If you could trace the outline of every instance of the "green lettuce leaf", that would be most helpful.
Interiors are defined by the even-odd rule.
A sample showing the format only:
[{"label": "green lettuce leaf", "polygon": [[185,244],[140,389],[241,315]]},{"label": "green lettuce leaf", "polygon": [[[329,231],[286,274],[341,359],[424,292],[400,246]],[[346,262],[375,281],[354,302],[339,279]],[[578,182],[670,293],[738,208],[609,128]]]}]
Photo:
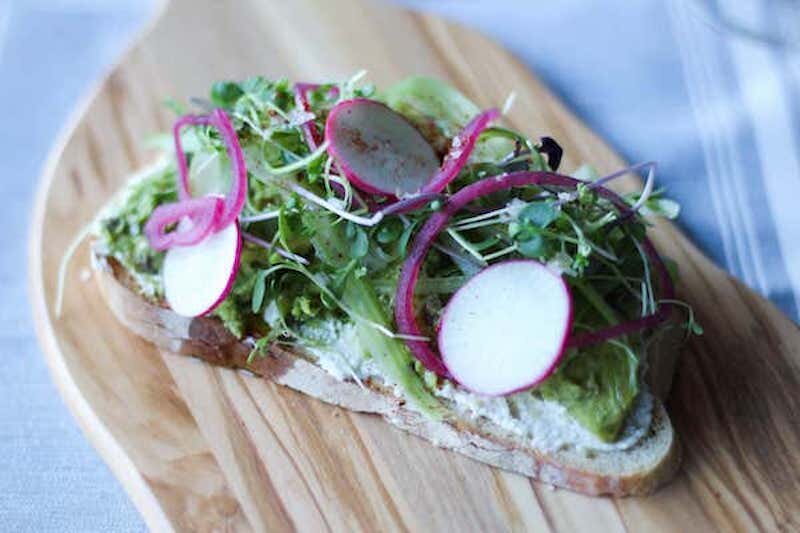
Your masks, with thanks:
[{"label": "green lettuce leaf", "polygon": [[414,360],[402,340],[392,338],[377,329],[376,325],[387,327],[389,322],[382,305],[366,280],[351,274],[347,279],[342,301],[359,316],[354,319],[361,344],[368,354],[378,365],[382,373],[392,383],[400,387],[405,397],[413,408],[433,418],[441,419],[446,411],[426,386],[422,378],[414,369]]}]

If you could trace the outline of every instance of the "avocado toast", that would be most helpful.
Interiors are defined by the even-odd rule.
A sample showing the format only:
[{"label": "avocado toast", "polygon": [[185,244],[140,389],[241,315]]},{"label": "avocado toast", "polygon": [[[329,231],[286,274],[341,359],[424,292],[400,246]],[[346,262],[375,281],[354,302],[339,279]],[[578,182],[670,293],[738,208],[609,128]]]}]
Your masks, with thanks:
[{"label": "avocado toast", "polygon": [[[652,188],[652,167],[643,193],[621,198],[604,186],[621,172],[601,178],[585,167],[572,177],[558,174],[560,147],[549,137],[535,142],[516,132],[493,125],[500,113],[480,110],[456,90],[436,80],[412,78],[379,93],[352,80],[319,86],[258,79],[215,84],[201,115],[183,115],[164,147],[167,155],[141,174],[102,211],[93,227],[93,255],[105,297],[114,313],[134,332],[168,350],[251,371],[321,399],[354,410],[377,413],[395,425],[477,459],[560,486],[592,494],[641,494],[669,478],[678,464],[678,443],[661,402],[671,379],[678,338],[699,327],[690,319],[678,322],[670,272],[647,240],[645,214],[675,215],[675,206]],[[488,275],[515,266],[511,277],[531,275],[513,311],[506,300],[492,297],[498,282],[489,280],[480,294],[478,321],[465,329],[459,316],[475,315],[467,302],[466,312],[456,313],[458,298]],[[483,358],[466,353],[478,343],[489,343]],[[560,292],[539,281],[544,271],[550,275]]]}]

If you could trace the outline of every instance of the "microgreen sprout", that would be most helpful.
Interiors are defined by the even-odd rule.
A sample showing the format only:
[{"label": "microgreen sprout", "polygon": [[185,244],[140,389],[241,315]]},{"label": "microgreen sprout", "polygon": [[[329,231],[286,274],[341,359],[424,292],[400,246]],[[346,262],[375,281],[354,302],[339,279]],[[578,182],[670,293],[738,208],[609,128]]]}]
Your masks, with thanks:
[{"label": "microgreen sprout", "polygon": [[516,99],[516,91],[511,91],[508,95],[501,109],[501,113],[506,116],[510,111]]},{"label": "microgreen sprout", "polygon": [[263,166],[269,175],[274,176],[280,176],[294,173],[303,170],[313,161],[323,155],[326,151],[328,146],[327,142],[323,142],[318,148],[308,155],[298,159],[292,163],[279,167],[272,167],[267,162],[263,163]]},{"label": "microgreen sprout", "polygon": [[260,246],[269,251],[274,252],[287,259],[294,261],[303,265],[308,265],[309,261],[303,257],[283,249],[253,235],[243,231],[242,236],[244,240]]},{"label": "microgreen sprout", "polygon": [[380,212],[376,213],[370,217],[356,215],[333,202],[329,199],[325,199],[294,183],[287,183],[286,187],[299,196],[333,213],[342,218],[363,226],[372,227],[383,221],[384,215]]},{"label": "microgreen sprout", "polygon": [[675,299],[663,299],[658,301],[659,305],[663,303],[677,305],[686,309],[688,316],[685,325],[687,332],[696,335],[702,335],[704,331],[701,325],[696,321],[693,307],[687,303],[683,301]]},{"label": "microgreen sprout", "polygon": [[240,217],[240,222],[247,224],[261,221],[274,219],[278,218],[280,214],[280,210],[272,210],[248,216],[244,216]]},{"label": "microgreen sprout", "polygon": [[475,249],[470,242],[465,239],[461,234],[452,228],[447,228],[447,234],[467,252],[477,260],[481,265],[486,266],[488,263],[486,259],[482,256],[480,252]]},{"label": "microgreen sprout", "polygon": [[67,270],[71,259],[77,250],[84,241],[92,232],[94,221],[81,229],[68,246],[59,265],[57,276],[56,296],[54,310],[54,315],[59,318],[62,312]]}]

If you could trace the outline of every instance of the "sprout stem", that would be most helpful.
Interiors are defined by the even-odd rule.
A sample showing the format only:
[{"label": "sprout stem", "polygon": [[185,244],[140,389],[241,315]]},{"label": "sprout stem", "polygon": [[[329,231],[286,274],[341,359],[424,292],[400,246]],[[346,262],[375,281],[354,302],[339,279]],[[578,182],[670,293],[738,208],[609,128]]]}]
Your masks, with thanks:
[{"label": "sprout stem", "polygon": [[273,210],[249,216],[244,216],[240,217],[240,222],[245,223],[250,223],[278,218],[280,214],[280,210]]},{"label": "sprout stem", "polygon": [[66,277],[70,261],[81,244],[91,232],[94,222],[92,221],[80,230],[80,231],[70,243],[67,248],[60,262],[57,277],[56,297],[54,311],[55,317],[59,319],[62,313],[63,301]]},{"label": "sprout stem", "polygon": [[483,267],[487,265],[486,259],[462,236],[456,231],[449,227],[446,231],[455,241],[471,255],[480,262]]},{"label": "sprout stem", "polygon": [[282,257],[295,261],[303,265],[308,265],[309,261],[303,257],[286,250],[278,246],[274,246],[268,242],[247,232],[242,232],[242,238],[247,241],[262,247],[269,251],[273,251]]}]

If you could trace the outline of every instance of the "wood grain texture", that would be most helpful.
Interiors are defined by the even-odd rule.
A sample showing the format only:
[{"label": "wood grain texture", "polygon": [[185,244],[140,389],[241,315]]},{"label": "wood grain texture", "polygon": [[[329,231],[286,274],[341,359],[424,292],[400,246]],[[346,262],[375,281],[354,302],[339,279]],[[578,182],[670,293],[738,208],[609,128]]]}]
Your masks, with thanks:
[{"label": "wood grain texture", "polygon": [[662,222],[652,231],[658,247],[682,266],[682,296],[694,305],[707,334],[692,341],[684,352],[669,408],[684,444],[685,462],[679,478],[652,497],[620,500],[591,498],[546,487],[431,446],[390,427],[375,417],[348,413],[260,379],[158,351],[129,333],[111,317],[93,283],[85,280],[88,252],[84,245],[69,272],[63,317],[56,320],[52,312],[58,263],[70,240],[122,183],[124,176],[152,158],[141,141],[147,134],[167,128],[172,116],[160,105],[165,96],[185,97],[204,93],[213,79],[245,77],[254,73],[314,81],[347,76],[362,67],[379,86],[418,72],[447,78],[483,106],[501,104],[512,88],[518,95],[509,124],[533,136],[549,134],[563,142],[567,171],[585,160],[608,172],[624,163],[505,51],[476,33],[430,17],[411,14],[364,0],[242,0],[236,4],[207,0],[177,0],[168,5],[155,25],[118,65],[82,109],[52,157],[40,188],[31,240],[31,284],[38,330],[54,379],[85,432],[119,478],[150,527],[157,530],[428,530],[683,531],[799,529],[800,521],[800,330],[775,308],[715,267],[671,225]]}]

